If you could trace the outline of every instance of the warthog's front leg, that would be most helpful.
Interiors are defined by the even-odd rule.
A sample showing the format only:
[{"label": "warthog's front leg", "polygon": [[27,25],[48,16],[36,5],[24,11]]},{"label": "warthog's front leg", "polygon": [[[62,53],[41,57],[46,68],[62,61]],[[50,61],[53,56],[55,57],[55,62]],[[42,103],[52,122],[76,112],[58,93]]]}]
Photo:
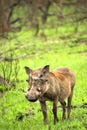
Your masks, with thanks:
[{"label": "warthog's front leg", "polygon": [[58,123],[57,111],[57,105],[58,101],[57,100],[53,102],[53,109],[54,119],[54,123],[55,125],[57,121]]},{"label": "warthog's front leg", "polygon": [[44,123],[47,124],[48,123],[47,110],[46,106],[46,102],[44,102],[40,101],[41,107],[43,113],[44,119]]}]

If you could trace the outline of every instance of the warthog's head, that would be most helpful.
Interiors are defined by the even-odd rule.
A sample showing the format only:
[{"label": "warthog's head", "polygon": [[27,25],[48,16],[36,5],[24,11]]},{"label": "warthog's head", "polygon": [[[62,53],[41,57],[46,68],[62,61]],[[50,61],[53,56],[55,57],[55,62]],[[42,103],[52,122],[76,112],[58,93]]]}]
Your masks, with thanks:
[{"label": "warthog's head", "polygon": [[25,80],[28,82],[29,86],[27,92],[25,96],[28,100],[33,102],[40,98],[49,88],[49,85],[48,76],[47,76],[49,72],[49,65],[45,66],[42,68],[38,68],[40,69],[33,70],[28,67],[25,67],[26,73],[27,73],[29,77],[28,80]]}]

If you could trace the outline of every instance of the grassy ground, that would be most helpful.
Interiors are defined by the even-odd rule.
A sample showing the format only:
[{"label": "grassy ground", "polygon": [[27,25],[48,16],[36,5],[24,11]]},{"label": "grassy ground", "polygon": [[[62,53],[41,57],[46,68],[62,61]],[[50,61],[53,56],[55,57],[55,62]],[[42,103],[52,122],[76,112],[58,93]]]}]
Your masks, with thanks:
[{"label": "grassy ground", "polygon": [[[28,32],[22,32],[16,35],[17,37],[18,38],[12,40],[6,41],[5,42],[6,43],[3,47],[3,43],[2,45],[0,49],[1,52],[7,49],[11,49],[17,47],[15,46],[19,46],[19,49],[13,51],[16,56],[18,56],[26,54],[28,55],[28,57],[20,60],[19,63],[19,81],[17,84],[16,89],[12,89],[8,91],[3,94],[0,94],[0,130],[52,130],[86,130],[87,128],[87,88],[86,90],[87,84],[87,45],[84,43],[76,43],[75,41],[71,40],[60,40],[55,32],[53,32],[56,36],[53,35],[53,38],[51,32],[53,31],[50,31],[49,35],[46,40],[42,39],[39,37],[31,37],[31,35],[33,35]],[[76,82],[72,104],[72,106],[78,106],[77,108],[73,108],[71,113],[71,117],[70,120],[68,120],[62,121],[61,116],[62,112],[62,108],[58,108],[58,114],[60,121],[55,126],[53,123],[52,104],[52,103],[47,102],[48,113],[49,117],[49,121],[48,125],[44,125],[43,120],[43,118],[40,106],[38,101],[34,103],[30,103],[25,99],[23,90],[26,90],[27,86],[27,84],[25,80],[27,79],[27,76],[24,69],[24,66],[28,66],[32,68],[35,68],[43,66],[48,64],[50,65],[50,69],[54,69],[58,67],[63,66],[68,67],[73,70],[76,76]],[[9,52],[4,54],[5,56],[9,55]],[[3,39],[2,42],[4,42],[4,41]],[[82,106],[84,107],[79,107]]]}]

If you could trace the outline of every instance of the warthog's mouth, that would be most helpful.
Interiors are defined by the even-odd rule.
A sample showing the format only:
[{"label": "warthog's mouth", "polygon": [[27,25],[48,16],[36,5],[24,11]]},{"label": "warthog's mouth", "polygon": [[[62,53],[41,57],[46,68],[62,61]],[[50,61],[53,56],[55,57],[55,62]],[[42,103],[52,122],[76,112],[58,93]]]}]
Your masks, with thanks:
[{"label": "warthog's mouth", "polygon": [[31,102],[35,102],[39,99],[29,99],[27,100]]},{"label": "warthog's mouth", "polygon": [[26,99],[31,102],[36,102],[38,100],[39,96],[34,96],[34,97],[27,95],[25,95]]}]

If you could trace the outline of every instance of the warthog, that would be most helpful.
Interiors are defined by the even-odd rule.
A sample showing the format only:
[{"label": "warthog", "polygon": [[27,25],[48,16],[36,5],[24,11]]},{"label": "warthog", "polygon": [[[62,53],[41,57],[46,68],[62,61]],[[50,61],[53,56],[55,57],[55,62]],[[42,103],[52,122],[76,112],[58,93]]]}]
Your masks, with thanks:
[{"label": "warthog", "polygon": [[38,100],[40,101],[41,107],[43,113],[44,119],[44,123],[46,123],[48,122],[47,111],[46,105],[46,101],[48,101],[48,100],[53,102],[53,109],[52,109],[54,116],[54,123],[55,125],[57,121],[58,123],[57,110],[58,100],[61,103],[63,111],[62,118],[62,119],[66,119],[66,104],[65,99],[68,98],[68,102],[67,111],[68,112],[67,117],[68,119],[70,116],[71,106],[71,102],[73,94],[73,90],[75,83],[75,77],[72,71],[67,68],[59,68],[55,70],[51,71],[49,69],[49,65],[47,65],[42,68],[39,68],[35,70],[30,69],[29,67],[25,67],[26,73],[27,73],[29,77],[27,81],[29,85],[29,87],[27,92],[25,96],[29,101],[34,102]]}]

